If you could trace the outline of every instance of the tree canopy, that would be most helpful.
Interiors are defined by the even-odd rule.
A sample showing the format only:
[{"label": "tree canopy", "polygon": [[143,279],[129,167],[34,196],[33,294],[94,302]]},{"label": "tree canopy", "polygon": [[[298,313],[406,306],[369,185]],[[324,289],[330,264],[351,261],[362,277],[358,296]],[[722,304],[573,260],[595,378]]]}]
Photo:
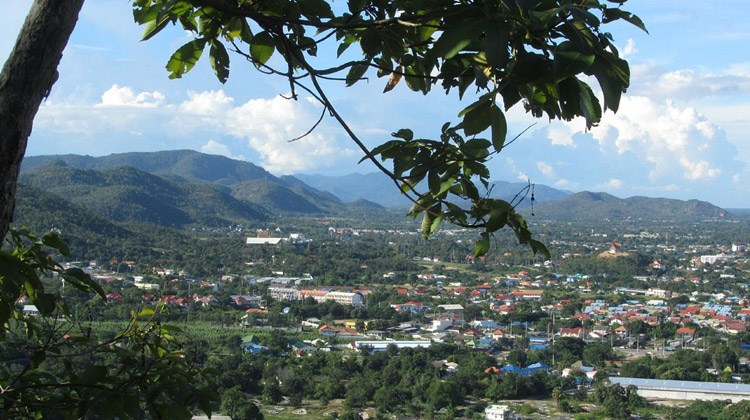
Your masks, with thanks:
[{"label": "tree canopy", "polygon": [[[590,129],[600,121],[603,110],[617,111],[621,96],[629,85],[629,66],[619,55],[611,34],[605,31],[602,25],[621,19],[645,30],[642,20],[621,8],[626,0],[486,0],[466,1],[444,0],[348,0],[345,6],[322,0],[237,1],[215,0],[134,0],[134,20],[145,26],[144,40],[150,39],[170,24],[178,24],[195,38],[177,49],[165,65],[170,78],[178,78],[190,71],[208,48],[209,62],[220,82],[226,82],[230,72],[230,50],[262,73],[288,80],[290,99],[297,99],[301,91],[323,104],[322,120],[328,112],[370,160],[413,202],[410,215],[423,217],[422,230],[427,237],[444,221],[482,231],[474,253],[481,256],[490,249],[490,235],[503,227],[511,227],[520,243],[528,244],[534,252],[549,253],[543,244],[533,239],[525,220],[514,209],[530,188],[510,202],[490,198],[488,160],[516,139],[509,139],[505,111],[520,103],[532,116],[569,121],[580,116]],[[352,87],[372,70],[384,80],[384,93],[393,90],[402,80],[410,90],[426,94],[436,87],[474,100],[457,112],[458,123],[444,122],[439,139],[420,138],[409,128],[394,129],[391,139],[370,150],[342,117],[327,96],[323,81],[338,81]],[[360,47],[355,60],[346,61],[337,59],[352,46]],[[599,83],[603,105],[587,82],[593,78]],[[276,54],[282,58],[280,67],[270,58]],[[336,58],[317,56],[333,52]]]}]

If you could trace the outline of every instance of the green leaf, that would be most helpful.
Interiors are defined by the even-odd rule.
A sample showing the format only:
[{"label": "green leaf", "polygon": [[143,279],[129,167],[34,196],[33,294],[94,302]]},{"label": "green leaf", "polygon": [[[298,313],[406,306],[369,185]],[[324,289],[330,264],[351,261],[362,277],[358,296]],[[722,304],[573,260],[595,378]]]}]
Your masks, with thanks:
[{"label": "green leaf", "polygon": [[487,25],[485,37],[483,41],[483,45],[487,61],[491,65],[497,68],[502,68],[508,63],[510,56],[508,49],[508,45],[510,37],[507,27],[503,22],[499,22],[495,20],[490,20]]},{"label": "green leaf", "polygon": [[298,3],[303,14],[310,18],[314,17],[318,19],[323,18],[333,18],[334,16],[333,12],[329,3],[323,0],[299,0]]},{"label": "green leaf", "polygon": [[603,23],[607,23],[611,22],[615,20],[622,19],[632,24],[647,33],[649,33],[645,26],[642,20],[637,16],[629,12],[616,8],[606,8],[603,12]]},{"label": "green leaf", "polygon": [[454,184],[456,179],[452,177],[450,177],[440,183],[440,187],[436,195],[440,196],[449,190]]},{"label": "green leaf", "polygon": [[602,112],[598,100],[593,93],[590,87],[586,84],[584,82],[578,81],[580,89],[579,104],[580,102],[581,111],[586,120],[587,126],[589,128],[596,124],[600,121]]},{"label": "green leaf", "polygon": [[85,369],[81,377],[85,384],[99,384],[100,381],[106,377],[107,373],[107,369],[105,366],[97,365],[92,365]]},{"label": "green leaf", "polygon": [[490,238],[488,232],[481,232],[481,239],[477,241],[474,254],[475,257],[479,257],[485,255],[489,251],[490,247]]},{"label": "green leaf", "polygon": [[45,316],[50,315],[54,311],[55,305],[57,299],[54,294],[46,293],[36,293],[35,296],[30,296],[33,302],[41,314]]},{"label": "green leaf", "polygon": [[167,26],[170,20],[168,15],[164,15],[158,20],[154,19],[147,22],[142,37],[142,41],[148,40],[158,33]]},{"label": "green leaf", "polygon": [[396,132],[391,133],[391,136],[403,139],[407,141],[411,141],[413,138],[413,131],[410,129],[401,129]]},{"label": "green leaf", "polygon": [[470,45],[478,36],[479,29],[474,21],[455,25],[447,27],[440,37],[435,43],[433,47],[433,53],[439,57],[450,59]]},{"label": "green leaf", "polygon": [[154,315],[155,313],[156,312],[152,309],[144,309],[139,312],[138,317],[149,317]]},{"label": "green leaf", "polygon": [[348,72],[346,78],[346,87],[351,86],[360,80],[361,80],[363,75],[364,75],[370,66],[366,63],[362,64],[356,64],[351,67]]},{"label": "green leaf", "polygon": [[52,248],[59,250],[62,255],[66,256],[70,256],[70,250],[65,241],[58,235],[52,232],[46,232],[42,237],[41,242],[45,245]]},{"label": "green leaf", "polygon": [[[592,65],[591,69],[599,84],[602,90],[604,99],[604,107],[615,112],[619,109],[619,105],[622,94],[628,86],[628,83],[624,82],[617,75],[609,63],[605,58],[597,56]],[[619,58],[611,57],[620,66],[622,61],[627,70],[627,63]]]},{"label": "green leaf", "polygon": [[171,72],[169,75],[169,79],[181,78],[183,74],[189,72],[200,58],[206,43],[205,39],[200,38],[189,42],[180,47],[171,57],[166,65],[166,69]]},{"label": "green leaf", "polygon": [[491,112],[491,134],[492,144],[494,148],[498,153],[501,152],[504,146],[507,134],[507,122],[504,114],[500,108],[493,104]]},{"label": "green leaf", "polygon": [[562,43],[553,51],[554,57],[553,65],[555,73],[555,77],[560,80],[587,70],[593,63],[595,58],[594,54],[576,45],[572,42],[567,41]]},{"label": "green leaf", "polygon": [[255,65],[259,67],[265,64],[273,54],[275,50],[274,41],[271,35],[268,32],[264,31],[257,34],[252,38],[252,42],[250,46],[250,54],[255,63]]},{"label": "green leaf", "polygon": [[480,99],[478,106],[475,107],[465,115],[463,120],[464,128],[464,132],[466,136],[477,134],[488,128],[492,124],[493,113],[492,109],[493,105],[489,100]]},{"label": "green leaf", "polygon": [[552,258],[550,252],[547,248],[543,243],[533,239],[528,239],[528,243],[533,253],[535,254],[538,252],[540,252],[548,259]]},{"label": "green leaf", "polygon": [[421,225],[422,235],[425,239],[429,237],[431,233],[430,229],[431,229],[435,216],[428,211],[424,211],[423,217]]},{"label": "green leaf", "polygon": [[360,39],[360,46],[366,58],[372,58],[376,56],[381,51],[383,46],[383,42],[378,33],[376,29],[371,28],[362,32]]},{"label": "green leaf", "polygon": [[229,74],[229,57],[223,44],[219,41],[211,41],[211,46],[209,54],[209,60],[217,78],[223,84],[227,81]]},{"label": "green leaf", "polygon": [[360,13],[365,6],[366,2],[366,0],[348,0],[348,8],[351,13],[356,15],[356,14]]},{"label": "green leaf", "polygon": [[88,292],[92,290],[99,295],[102,299],[106,300],[106,295],[100,285],[92,279],[89,275],[79,268],[74,267],[65,270],[61,272],[62,277],[71,283],[75,287],[81,290]]}]

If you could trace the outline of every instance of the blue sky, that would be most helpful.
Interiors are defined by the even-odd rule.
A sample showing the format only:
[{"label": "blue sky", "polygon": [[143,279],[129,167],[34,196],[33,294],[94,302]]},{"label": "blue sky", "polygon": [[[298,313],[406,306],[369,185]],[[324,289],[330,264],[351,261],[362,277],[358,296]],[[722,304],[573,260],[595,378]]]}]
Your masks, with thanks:
[{"label": "blue sky", "polygon": [[[616,42],[631,64],[632,83],[617,114],[606,114],[600,126],[586,133],[580,120],[569,123],[536,121],[515,107],[508,113],[510,135],[536,124],[489,164],[495,180],[535,182],[573,191],[604,191],[623,198],[635,195],[705,200],[721,206],[750,208],[750,26],[735,11],[744,10],[745,0],[723,0],[719,9],[714,2],[631,0],[625,6],[643,19],[650,35],[624,24],[609,25]],[[330,118],[311,135],[291,144],[287,140],[308,131],[322,110],[310,100],[288,101],[278,96],[289,91],[283,80],[262,76],[234,55],[229,80],[224,86],[216,80],[205,58],[183,79],[169,80],[164,66],[171,53],[190,38],[188,34],[174,28],[147,42],[139,42],[142,29],[133,23],[128,0],[87,0],[59,69],[60,78],[38,114],[27,150],[28,155],[73,153],[95,155],[134,151],[154,151],[186,148],[243,159],[261,165],[275,174],[316,173],[335,175],[376,170],[369,164],[356,165],[362,154]],[[437,89],[425,98],[401,85],[388,94],[381,94],[385,81],[374,77],[349,89],[330,86],[331,99],[369,146],[388,140],[390,132],[409,126],[420,136],[434,136],[444,121],[457,122],[456,114],[463,106],[455,96],[445,96]],[[7,57],[31,1],[15,0],[6,4],[0,22],[0,61]]]}]

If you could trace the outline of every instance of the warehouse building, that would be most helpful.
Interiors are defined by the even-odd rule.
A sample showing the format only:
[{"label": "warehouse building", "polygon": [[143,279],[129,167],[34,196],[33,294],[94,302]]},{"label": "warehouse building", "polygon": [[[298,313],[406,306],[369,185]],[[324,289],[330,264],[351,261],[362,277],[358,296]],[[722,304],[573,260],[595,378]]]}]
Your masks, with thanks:
[{"label": "warehouse building", "polygon": [[610,383],[619,385],[623,387],[636,386],[639,395],[645,398],[650,398],[680,400],[730,400],[734,403],[745,400],[750,400],[750,385],[746,384],[669,380],[616,377],[609,377]]}]

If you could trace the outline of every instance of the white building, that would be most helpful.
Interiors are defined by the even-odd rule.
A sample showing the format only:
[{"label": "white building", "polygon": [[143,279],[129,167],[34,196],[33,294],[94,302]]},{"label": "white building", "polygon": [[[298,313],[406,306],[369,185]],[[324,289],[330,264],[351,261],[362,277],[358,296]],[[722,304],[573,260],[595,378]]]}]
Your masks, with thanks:
[{"label": "white building", "polygon": [[716,255],[701,255],[700,257],[700,261],[704,264],[714,264],[718,261],[724,260],[725,256],[723,254],[720,254]]},{"label": "white building", "polygon": [[269,287],[268,292],[271,297],[276,300],[298,300],[300,296],[299,290],[295,288],[281,287]]},{"label": "white building", "polygon": [[489,405],[485,410],[485,420],[515,420],[516,418],[515,413],[506,405]]},{"label": "white building", "polygon": [[342,292],[332,291],[323,296],[325,300],[332,300],[342,305],[354,306],[356,307],[363,306],[364,304],[361,293]]}]

